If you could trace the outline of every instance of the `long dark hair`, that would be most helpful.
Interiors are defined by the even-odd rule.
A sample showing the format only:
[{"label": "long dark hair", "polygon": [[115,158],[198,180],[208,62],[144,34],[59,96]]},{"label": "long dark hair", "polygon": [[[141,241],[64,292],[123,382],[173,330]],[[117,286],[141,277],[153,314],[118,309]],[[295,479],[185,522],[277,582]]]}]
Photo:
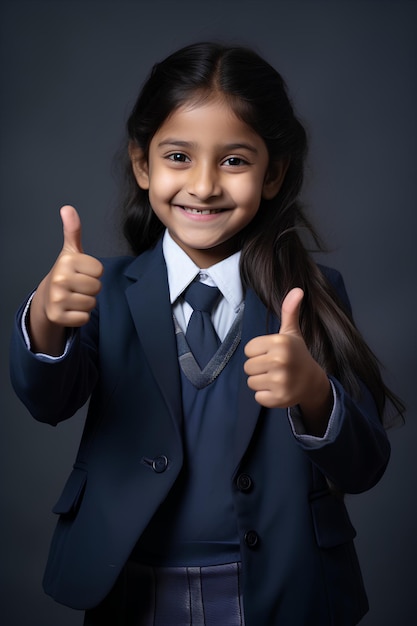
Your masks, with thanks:
[{"label": "long dark hair", "polygon": [[[263,200],[254,219],[241,233],[241,273],[243,284],[253,289],[271,312],[280,315],[282,301],[290,289],[297,286],[304,290],[300,321],[302,333],[311,353],[328,374],[334,375],[356,397],[360,393],[358,379],[363,381],[371,391],[386,426],[393,424],[404,411],[401,401],[383,384],[377,360],[356,328],[351,315],[308,252],[305,240],[306,234],[317,250],[322,250],[320,238],[305,214],[298,198],[302,186],[307,144],[306,132],[293,110],[283,78],[270,64],[249,48],[208,42],[187,46],[154,66],[138,97],[127,123],[128,142],[134,142],[147,155],[152,137],[171,113],[186,102],[218,96],[226,98],[236,115],[263,137],[269,153],[270,167],[283,159],[289,164],[282,186],[273,200]],[[151,208],[147,191],[139,188],[134,177],[126,146],[124,153],[124,234],[135,255],[155,246],[165,228]],[[383,411],[388,403],[391,410]]]}]

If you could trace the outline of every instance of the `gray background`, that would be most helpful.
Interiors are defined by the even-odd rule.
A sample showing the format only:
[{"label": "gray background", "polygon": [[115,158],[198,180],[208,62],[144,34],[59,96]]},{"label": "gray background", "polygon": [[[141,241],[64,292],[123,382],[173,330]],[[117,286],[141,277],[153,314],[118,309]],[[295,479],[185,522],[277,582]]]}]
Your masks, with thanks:
[{"label": "gray background", "polygon": [[391,432],[392,460],[383,480],[371,492],[346,499],[358,532],[357,545],[372,608],[363,626],[412,626],[417,612],[416,573],[416,408],[415,255],[416,211],[416,40],[416,6],[415,2],[229,1],[208,0],[204,2],[146,0],[134,2],[2,2],[1,7],[1,181],[0,188],[1,266],[1,485],[1,595],[0,622],[5,626],[74,626],[82,624],[82,614],[58,605],[42,593],[41,579],[54,520],[50,510],[71,468],[82,426],[83,412],[55,429],[33,421],[9,388],[7,357],[9,337],[15,308],[48,270],[61,246],[60,205],[73,202],[83,218],[85,250],[94,255],[112,255],[119,251],[114,212],[116,189],[111,160],[121,141],[124,121],[150,65],[180,46],[202,39],[216,38],[253,45],[285,75],[298,111],[311,132],[311,155],[304,198],[331,249],[325,261],[344,273],[358,324],[386,368],[388,380],[409,405],[407,427]]}]

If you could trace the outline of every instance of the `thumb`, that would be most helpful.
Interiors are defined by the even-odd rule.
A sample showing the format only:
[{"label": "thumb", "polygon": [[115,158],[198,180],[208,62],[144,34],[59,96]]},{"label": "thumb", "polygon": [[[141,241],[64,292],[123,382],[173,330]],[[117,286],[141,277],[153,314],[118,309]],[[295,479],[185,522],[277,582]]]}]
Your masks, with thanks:
[{"label": "thumb", "polygon": [[81,240],[81,220],[75,208],[69,205],[61,207],[60,213],[62,221],[64,241],[63,244],[63,249],[72,252],[81,253],[83,252]]},{"label": "thumb", "polygon": [[300,329],[299,320],[301,304],[304,296],[303,290],[299,288],[294,288],[285,296],[281,309],[281,325],[279,333],[282,334],[300,334]]}]

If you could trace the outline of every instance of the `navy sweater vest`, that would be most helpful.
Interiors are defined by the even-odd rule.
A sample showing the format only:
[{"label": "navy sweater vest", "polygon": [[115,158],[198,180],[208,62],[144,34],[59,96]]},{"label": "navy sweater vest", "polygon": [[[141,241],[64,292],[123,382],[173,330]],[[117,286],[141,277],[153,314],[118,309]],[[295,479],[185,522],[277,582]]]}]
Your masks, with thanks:
[{"label": "navy sweater vest", "polygon": [[[183,414],[183,439],[185,464],[175,485],[138,542],[133,554],[134,559],[146,564],[173,566],[201,566],[240,561],[240,552],[236,516],[233,503],[232,476],[234,471],[231,452],[235,433],[237,414],[237,389],[242,376],[244,359],[242,346],[238,344],[237,335],[240,331],[240,320],[236,322],[211,363],[205,368],[211,382],[205,386],[192,384],[181,367]],[[218,367],[219,357],[232,344],[233,350],[220,374],[213,380],[210,376],[210,368]],[[177,327],[177,335],[180,358],[182,349],[188,350],[182,333]]]}]

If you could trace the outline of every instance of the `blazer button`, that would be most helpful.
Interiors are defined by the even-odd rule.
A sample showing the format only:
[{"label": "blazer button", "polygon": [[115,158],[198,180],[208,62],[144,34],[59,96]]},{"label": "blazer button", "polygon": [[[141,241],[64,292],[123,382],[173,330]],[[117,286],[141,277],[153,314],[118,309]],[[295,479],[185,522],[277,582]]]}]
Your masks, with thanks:
[{"label": "blazer button", "polygon": [[167,469],[168,465],[168,460],[166,456],[165,455],[161,455],[152,460],[152,468],[154,472],[158,473],[162,473]]},{"label": "blazer button", "polygon": [[241,473],[237,478],[236,484],[239,491],[244,492],[248,492],[252,489],[253,485],[253,482],[251,477],[247,474],[245,473]]},{"label": "blazer button", "polygon": [[245,533],[244,540],[245,544],[251,549],[253,549],[258,545],[259,541],[259,537],[255,530],[250,530]]}]

